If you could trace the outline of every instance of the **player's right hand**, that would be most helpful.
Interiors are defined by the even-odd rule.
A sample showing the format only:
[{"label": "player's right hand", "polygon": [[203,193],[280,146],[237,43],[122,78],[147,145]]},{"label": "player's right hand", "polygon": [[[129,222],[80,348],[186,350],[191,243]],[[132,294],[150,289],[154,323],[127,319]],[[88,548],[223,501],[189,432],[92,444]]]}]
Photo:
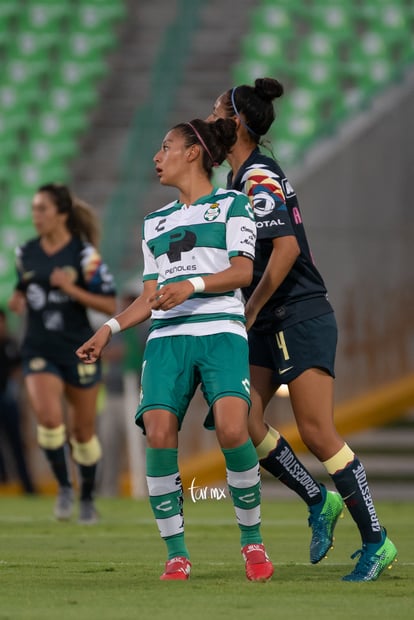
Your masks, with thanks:
[{"label": "player's right hand", "polygon": [[106,325],[102,325],[94,335],[76,350],[76,354],[81,361],[87,364],[95,363],[100,358],[103,349],[109,341],[111,336],[111,329]]}]

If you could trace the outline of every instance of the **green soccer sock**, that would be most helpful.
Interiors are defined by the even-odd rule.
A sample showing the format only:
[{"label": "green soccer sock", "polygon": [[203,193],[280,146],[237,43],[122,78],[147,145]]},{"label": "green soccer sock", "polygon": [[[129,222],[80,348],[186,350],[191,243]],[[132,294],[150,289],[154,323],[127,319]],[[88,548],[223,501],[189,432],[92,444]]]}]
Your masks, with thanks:
[{"label": "green soccer sock", "polygon": [[250,438],[246,443],[236,448],[228,449],[222,449],[226,463],[227,480],[230,494],[232,498],[241,534],[241,547],[253,543],[259,544],[263,542],[260,532],[260,513],[261,493],[260,470],[256,451]]},{"label": "green soccer sock", "polygon": [[178,449],[168,449],[146,448],[146,471],[150,502],[161,536],[166,542],[168,553],[168,559],[179,556],[190,558],[184,539],[183,496],[183,492],[180,475],[178,469]]}]

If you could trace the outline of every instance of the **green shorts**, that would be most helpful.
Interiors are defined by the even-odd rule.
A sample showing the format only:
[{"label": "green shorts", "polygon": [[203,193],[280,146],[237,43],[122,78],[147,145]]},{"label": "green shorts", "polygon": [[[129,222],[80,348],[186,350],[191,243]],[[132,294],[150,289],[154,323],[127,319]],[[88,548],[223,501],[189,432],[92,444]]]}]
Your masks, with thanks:
[{"label": "green shorts", "polygon": [[214,420],[212,412],[213,404],[224,396],[236,396],[246,401],[250,408],[250,387],[247,340],[240,336],[232,333],[221,333],[205,336],[180,335],[169,337],[153,338],[147,342],[143,361],[141,383],[141,397],[135,419],[137,425],[144,429],[142,416],[145,411],[157,409],[168,410],[177,416],[180,428],[190,402],[199,384],[210,409],[204,423],[205,428],[214,429]]}]

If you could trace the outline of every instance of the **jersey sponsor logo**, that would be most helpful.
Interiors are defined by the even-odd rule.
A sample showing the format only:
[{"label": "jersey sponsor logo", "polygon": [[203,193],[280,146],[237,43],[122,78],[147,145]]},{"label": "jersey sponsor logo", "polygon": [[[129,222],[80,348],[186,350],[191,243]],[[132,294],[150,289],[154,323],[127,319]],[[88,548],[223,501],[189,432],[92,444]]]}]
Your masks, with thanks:
[{"label": "jersey sponsor logo", "polygon": [[30,370],[36,371],[40,371],[44,369],[46,367],[47,363],[45,359],[40,357],[35,357],[37,358],[32,358],[29,362],[29,366]]},{"label": "jersey sponsor logo", "polygon": [[262,218],[269,214],[273,212],[276,207],[276,203],[273,196],[267,192],[262,191],[255,194],[253,198],[254,212],[256,216]]},{"label": "jersey sponsor logo", "polygon": [[255,246],[255,238],[253,237],[248,237],[250,238],[246,238],[240,241],[240,244],[246,244],[254,248]]},{"label": "jersey sponsor logo", "polygon": [[289,196],[295,195],[295,191],[293,187],[291,185],[287,178],[283,178],[281,183],[282,183],[283,190],[286,197],[291,197]]},{"label": "jersey sponsor logo", "polygon": [[242,227],[241,225],[241,231],[243,232],[247,232],[254,236],[256,235],[256,231],[252,228],[247,227],[243,225]]},{"label": "jersey sponsor logo", "polygon": [[192,271],[196,271],[198,267],[194,264],[190,265],[185,265],[187,266],[181,265],[175,266],[165,270],[165,274],[171,275],[175,273]]},{"label": "jersey sponsor logo", "polygon": [[219,215],[221,211],[220,210],[218,203],[215,203],[210,205],[208,209],[204,214],[204,219],[207,221],[212,221],[216,219]]},{"label": "jersey sponsor logo", "polygon": [[256,223],[256,227],[259,228],[269,228],[277,226],[283,226],[286,224],[279,219],[276,220],[274,219],[271,220],[267,220],[262,222],[261,221],[257,221]]},{"label": "jersey sponsor logo", "polygon": [[30,307],[35,310],[39,310],[45,307],[47,298],[46,293],[42,287],[37,284],[33,283],[28,286],[26,293],[27,301]]},{"label": "jersey sponsor logo", "polygon": [[63,316],[61,312],[57,311],[45,311],[42,316],[44,325],[47,330],[54,331],[63,331],[64,325]]},{"label": "jersey sponsor logo", "polygon": [[51,290],[48,295],[47,298],[48,298],[48,302],[52,303],[59,304],[65,303],[70,299],[68,295],[59,290]]},{"label": "jersey sponsor logo", "polygon": [[170,234],[166,233],[150,242],[148,247],[154,256],[159,255],[166,254],[171,263],[180,261],[182,253],[191,251],[195,247],[197,238],[194,232],[183,228],[172,232]]}]

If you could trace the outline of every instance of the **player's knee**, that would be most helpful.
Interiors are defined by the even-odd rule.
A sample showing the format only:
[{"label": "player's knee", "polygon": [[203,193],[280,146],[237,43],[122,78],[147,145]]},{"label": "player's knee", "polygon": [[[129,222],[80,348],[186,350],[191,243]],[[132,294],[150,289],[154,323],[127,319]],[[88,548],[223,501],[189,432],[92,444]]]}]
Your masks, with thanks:
[{"label": "player's knee", "polygon": [[57,449],[64,445],[66,441],[66,428],[64,424],[63,424],[55,428],[46,428],[45,426],[39,425],[37,427],[37,440],[40,447],[44,449],[50,449],[52,450]]},{"label": "player's knee", "polygon": [[81,465],[93,465],[97,463],[100,459],[102,455],[102,451],[100,443],[98,438],[95,434],[90,440],[84,443],[80,443],[74,439],[71,439],[72,452],[72,456],[75,462]]}]

